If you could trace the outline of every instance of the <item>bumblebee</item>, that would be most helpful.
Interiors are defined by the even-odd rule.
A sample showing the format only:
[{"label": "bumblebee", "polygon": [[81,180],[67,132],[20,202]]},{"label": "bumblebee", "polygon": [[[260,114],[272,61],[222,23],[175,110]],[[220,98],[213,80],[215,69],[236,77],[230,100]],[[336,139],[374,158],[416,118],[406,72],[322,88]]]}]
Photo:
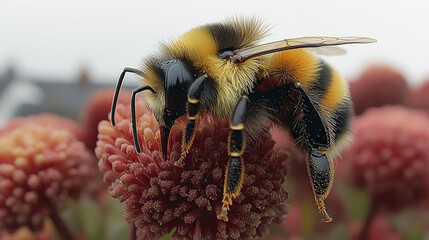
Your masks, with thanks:
[{"label": "bumblebee", "polygon": [[186,115],[187,121],[184,131],[181,157],[174,162],[175,166],[183,167],[186,162],[186,157],[192,145],[198,123],[199,114],[209,112],[216,117],[229,119],[231,128],[228,142],[228,152],[230,157],[226,168],[222,209],[217,218],[228,222],[227,214],[233,200],[241,191],[245,169],[245,161],[242,156],[246,148],[246,142],[257,141],[259,135],[268,131],[271,122],[290,131],[296,144],[307,153],[307,168],[318,210],[323,216],[322,222],[332,221],[326,210],[324,202],[333,184],[334,168],[332,158],[347,141],[349,135],[349,123],[353,113],[347,84],[336,71],[307,49],[336,45],[375,42],[373,38],[357,37],[306,37],[289,39],[263,44],[258,43],[267,35],[269,27],[256,18],[232,18],[222,22],[196,27],[169,43],[162,43],[158,52],[145,59],[142,69],[125,68],[119,78],[114,95],[111,112],[111,122],[115,126],[115,110],[119,92],[126,72],[134,73],[143,78],[143,85],[133,90],[131,104],[133,138],[136,151],[141,152],[136,126],[135,101],[136,94],[145,91],[145,98],[160,126],[162,152],[166,160],[166,155],[170,130],[177,118]]}]

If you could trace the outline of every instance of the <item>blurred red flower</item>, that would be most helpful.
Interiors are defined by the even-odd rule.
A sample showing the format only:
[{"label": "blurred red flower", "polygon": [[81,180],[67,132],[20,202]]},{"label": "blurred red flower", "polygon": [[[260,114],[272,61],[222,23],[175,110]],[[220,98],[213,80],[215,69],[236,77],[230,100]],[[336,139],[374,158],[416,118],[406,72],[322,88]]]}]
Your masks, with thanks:
[{"label": "blurred red flower", "polygon": [[0,128],[0,136],[7,134],[22,126],[26,126],[30,123],[48,127],[56,129],[65,130],[69,131],[76,138],[79,140],[83,140],[85,135],[84,131],[80,126],[80,125],[73,121],[67,118],[61,117],[57,115],[49,113],[41,113],[43,114],[34,115],[23,117],[17,117],[12,119]]},{"label": "blurred red flower", "polygon": [[352,182],[354,186],[365,189],[369,194],[375,207],[396,210],[419,203],[427,197],[429,192],[429,119],[426,115],[418,111],[399,107],[385,107],[369,110],[353,122],[353,128],[355,132],[354,141],[338,163],[342,169],[341,173]]},{"label": "blurred red flower", "polygon": [[358,115],[362,114],[367,108],[388,105],[404,104],[408,101],[409,90],[407,83],[401,73],[390,67],[382,65],[375,65],[365,70],[357,80],[350,83],[350,90],[352,101],[354,105],[355,114]]},{"label": "blurred red flower", "polygon": [[209,116],[201,116],[193,145],[183,168],[174,167],[174,161],[180,158],[182,134],[185,121],[179,119],[171,131],[169,152],[165,162],[161,153],[159,126],[151,113],[140,101],[137,105],[138,131],[142,146],[142,154],[137,154],[133,144],[129,110],[129,106],[117,105],[117,125],[113,128],[110,122],[104,121],[99,124],[99,139],[97,143],[96,154],[100,158],[99,167],[104,174],[105,181],[110,185],[109,190],[112,197],[117,198],[124,203],[124,217],[129,223],[134,223],[139,230],[137,235],[155,238],[169,233],[174,229],[173,239],[247,239],[268,234],[268,224],[274,221],[280,222],[286,211],[285,201],[288,195],[285,189],[286,166],[284,161],[287,157],[283,151],[272,151],[274,143],[269,136],[263,136],[257,143],[249,144],[245,155],[245,173],[244,184],[240,194],[234,201],[228,214],[229,222],[216,219],[221,210],[223,190],[224,172],[228,158],[227,143],[229,128],[227,122],[215,120]]},{"label": "blurred red flower", "polygon": [[411,105],[416,108],[425,110],[428,114],[429,112],[429,79],[427,79],[422,86],[412,92],[411,101]]},{"label": "blurred red flower", "polygon": [[[111,109],[112,100],[113,98],[114,88],[103,88],[96,91],[90,95],[86,101],[83,109],[81,115],[81,120],[83,128],[85,131],[84,138],[83,140],[89,149],[95,149],[97,140],[98,130],[97,132],[99,122],[103,120],[108,120],[108,115]],[[124,88],[118,98],[118,103],[129,103],[131,96],[131,91],[128,91]]]},{"label": "blurred red flower", "polygon": [[[60,121],[54,116],[43,115],[40,120],[35,116],[19,119],[18,123],[8,123],[0,136],[0,227],[12,232],[23,226],[27,226],[33,231],[38,230],[42,227],[44,220],[49,214],[52,207],[61,208],[67,197],[77,198],[84,191],[91,187],[91,181],[97,176],[92,155],[86,149],[83,143],[77,140],[75,135],[68,130],[69,123],[65,121],[65,128],[60,130]],[[48,124],[51,120],[52,126]]]},{"label": "blurred red flower", "polygon": [[360,236],[361,232],[361,228],[363,227],[363,223],[359,222],[352,224],[349,230],[352,239],[361,240],[399,240],[403,239],[397,229],[394,228],[387,218],[382,216],[378,216],[372,220],[365,235],[366,236]]}]

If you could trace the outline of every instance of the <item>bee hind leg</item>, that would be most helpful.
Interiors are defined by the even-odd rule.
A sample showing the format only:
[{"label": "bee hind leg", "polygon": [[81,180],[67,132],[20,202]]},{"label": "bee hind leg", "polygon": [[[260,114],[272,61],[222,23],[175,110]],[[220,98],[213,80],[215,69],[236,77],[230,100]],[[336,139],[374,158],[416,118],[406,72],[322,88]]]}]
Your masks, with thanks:
[{"label": "bee hind leg", "polygon": [[326,155],[323,151],[312,149],[309,154],[308,161],[308,170],[310,177],[317,206],[320,213],[322,213],[323,217],[322,222],[331,222],[332,219],[327,212],[324,201],[328,195],[332,185],[333,179],[333,174],[332,159]]},{"label": "bee hind leg", "polygon": [[313,101],[299,83],[295,83],[295,87],[301,92],[302,100],[303,119],[305,123],[305,137],[307,142],[308,154],[308,160],[307,164],[308,172],[318,210],[323,216],[322,222],[331,222],[332,218],[327,213],[324,201],[328,195],[333,183],[334,171],[333,161],[327,151],[330,145],[330,137],[324,120],[318,111]]},{"label": "bee hind leg", "polygon": [[195,130],[196,122],[200,109],[200,102],[201,94],[204,88],[204,83],[208,77],[207,75],[203,75],[198,78],[192,83],[188,92],[188,99],[186,107],[187,117],[188,119],[185,128],[182,143],[182,148],[181,157],[173,164],[179,168],[184,166],[184,161],[192,145],[195,135]]},{"label": "bee hind leg", "polygon": [[228,152],[230,156],[226,169],[224,185],[223,203],[221,213],[216,217],[219,219],[224,221],[228,221],[228,217],[227,214],[232,204],[232,200],[238,196],[241,190],[243,184],[244,174],[244,162],[242,156],[244,152],[245,148],[244,123],[247,105],[247,103],[249,100],[247,96],[243,96],[237,105],[232,118],[230,125],[231,130],[228,141]]}]

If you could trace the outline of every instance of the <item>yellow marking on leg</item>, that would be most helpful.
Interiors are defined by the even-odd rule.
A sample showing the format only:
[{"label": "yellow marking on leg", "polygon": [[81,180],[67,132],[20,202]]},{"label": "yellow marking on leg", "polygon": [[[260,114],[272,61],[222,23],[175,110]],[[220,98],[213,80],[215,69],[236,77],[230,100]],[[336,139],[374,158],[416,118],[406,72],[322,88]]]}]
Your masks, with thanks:
[{"label": "yellow marking on leg", "polygon": [[199,116],[198,112],[197,114],[193,116],[188,116],[190,115],[187,116],[188,120],[196,120]]},{"label": "yellow marking on leg", "polygon": [[[331,169],[330,174],[330,182],[328,187],[325,193],[321,195],[316,193],[314,189],[313,182],[310,172],[308,172],[315,200],[318,210],[318,212],[322,214],[324,219],[320,220],[325,223],[328,223],[332,221],[332,218],[331,218],[326,210],[326,207],[324,201],[329,194],[330,191],[332,187],[334,174],[334,167],[333,163],[332,158],[326,148],[326,150],[320,149],[322,150],[318,150],[319,152],[324,153],[325,153],[329,161],[330,169]],[[308,169],[308,164],[307,167]]]},{"label": "yellow marking on leg", "polygon": [[329,215],[326,210],[325,203],[324,204],[325,197],[317,194],[315,195],[315,199],[318,209],[319,213],[322,213],[323,217],[322,222],[327,223],[332,221],[332,219]]},{"label": "yellow marking on leg", "polygon": [[224,185],[224,196],[222,201],[223,203],[221,213],[216,217],[219,219],[227,222],[228,220],[227,214],[230,209],[230,207],[232,204],[232,200],[236,198],[240,193],[243,185],[244,177],[244,163],[242,158],[240,156],[240,159],[242,163],[242,167],[239,181],[237,186],[234,192],[230,193],[227,193],[227,183],[230,160],[229,160],[227,165],[226,170]]},{"label": "yellow marking on leg", "polygon": [[200,101],[198,99],[190,98],[189,97],[187,98],[189,103],[194,104],[198,103]]},{"label": "yellow marking on leg", "polygon": [[239,124],[234,126],[235,125],[230,124],[230,129],[233,130],[243,130],[244,128],[244,124],[242,123]]},{"label": "yellow marking on leg", "polygon": [[188,148],[184,148],[186,149],[182,150],[181,157],[173,164],[177,167],[182,167],[180,168],[184,167],[184,158],[185,160],[187,153],[188,155],[189,150]]},{"label": "yellow marking on leg", "polygon": [[[184,133],[182,141],[182,148],[181,157],[173,164],[177,167],[184,167],[184,161],[186,157],[189,152],[194,140],[196,132],[197,122],[195,122],[195,124],[193,132],[190,140],[188,144],[186,146],[185,141],[185,131]],[[185,130],[186,132],[186,128],[185,126]]]},{"label": "yellow marking on leg", "polygon": [[230,207],[228,206],[232,205],[232,200],[233,196],[231,194],[225,193],[223,199],[222,211],[221,212],[217,217],[219,220],[222,220],[226,222],[228,221],[228,217],[227,214],[230,209]]}]

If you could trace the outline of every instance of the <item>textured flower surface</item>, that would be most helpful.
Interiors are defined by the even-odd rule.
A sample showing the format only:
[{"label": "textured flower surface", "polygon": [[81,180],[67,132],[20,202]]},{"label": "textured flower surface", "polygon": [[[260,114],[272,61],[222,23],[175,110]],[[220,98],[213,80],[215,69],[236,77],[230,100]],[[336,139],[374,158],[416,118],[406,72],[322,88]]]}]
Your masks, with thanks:
[{"label": "textured flower surface", "polygon": [[8,133],[15,130],[16,128],[27,125],[30,123],[44,126],[48,126],[51,128],[63,130],[67,130],[75,136],[78,140],[82,140],[85,134],[82,128],[75,122],[67,118],[61,117],[57,115],[48,113],[43,113],[41,114],[28,116],[26,117],[20,117],[14,118],[10,121],[4,126],[0,129],[0,136]]},{"label": "textured flower surface", "polygon": [[[57,208],[61,208],[66,197],[72,197],[77,198],[95,176],[96,170],[93,164],[93,157],[85,148],[84,144],[76,140],[76,136],[68,130],[59,130],[57,126],[51,127],[34,123],[34,117],[28,119],[27,124],[21,123],[16,129],[4,131],[8,132],[0,136],[0,227],[12,232],[23,226],[27,226],[34,231],[40,229],[53,204]],[[14,125],[9,123],[8,127]]]},{"label": "textured flower surface", "polygon": [[429,189],[429,118],[421,112],[400,107],[385,107],[369,110],[354,121],[353,126],[355,133],[354,141],[343,155],[343,159],[338,162],[345,177],[350,179],[353,184],[357,187],[366,189],[370,195],[376,207],[384,207],[395,210],[418,203],[427,197]]},{"label": "textured flower surface", "polygon": [[377,107],[385,105],[405,104],[408,99],[409,91],[406,80],[404,78],[399,72],[387,66],[379,65],[381,66],[376,65],[366,69],[356,81],[350,83],[350,91],[355,113],[358,115],[362,114],[367,108],[373,107]]},{"label": "textured flower surface", "polygon": [[104,173],[104,179],[110,185],[109,190],[112,197],[117,198],[124,203],[124,217],[130,224],[134,222],[138,230],[137,235],[155,238],[169,233],[175,228],[173,238],[178,239],[186,238],[191,239],[245,239],[268,234],[268,224],[274,221],[279,222],[286,211],[285,201],[288,195],[285,189],[286,166],[285,161],[287,157],[285,153],[272,150],[274,143],[269,136],[262,137],[261,141],[254,144],[249,144],[245,154],[245,177],[241,194],[234,200],[228,215],[230,221],[226,222],[216,219],[221,210],[223,192],[224,172],[228,158],[227,143],[229,128],[227,123],[215,121],[210,116],[201,116],[193,145],[186,159],[184,168],[174,167],[174,161],[180,158],[183,121],[177,121],[171,132],[169,152],[165,162],[161,153],[159,126],[151,113],[140,101],[137,105],[138,119],[138,131],[142,146],[142,154],[137,154],[133,144],[129,110],[128,106],[118,105],[116,116],[117,124],[114,128],[107,120],[99,124],[99,139],[97,143],[96,154],[100,158],[99,167]]}]

